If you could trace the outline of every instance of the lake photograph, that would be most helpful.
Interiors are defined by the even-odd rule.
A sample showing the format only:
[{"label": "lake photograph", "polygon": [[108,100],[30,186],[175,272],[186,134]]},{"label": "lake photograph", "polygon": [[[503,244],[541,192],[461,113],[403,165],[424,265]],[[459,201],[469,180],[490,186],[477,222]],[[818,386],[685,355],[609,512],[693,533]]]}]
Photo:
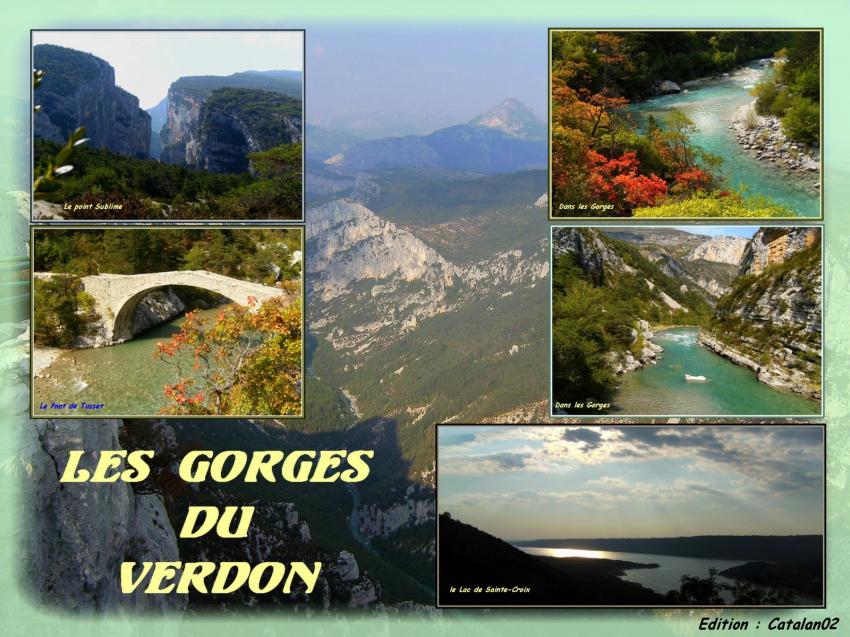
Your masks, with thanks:
[{"label": "lake photograph", "polygon": [[769,607],[819,607],[823,606],[824,432],[822,425],[659,426],[441,425],[438,429],[438,585],[438,607],[571,606],[705,607],[710,606]]}]

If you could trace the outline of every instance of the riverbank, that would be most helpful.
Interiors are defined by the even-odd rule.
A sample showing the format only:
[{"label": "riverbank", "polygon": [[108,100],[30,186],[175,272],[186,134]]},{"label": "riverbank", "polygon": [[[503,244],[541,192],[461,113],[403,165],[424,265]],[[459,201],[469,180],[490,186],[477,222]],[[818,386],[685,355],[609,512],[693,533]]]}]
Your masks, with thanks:
[{"label": "riverbank", "polygon": [[[721,159],[722,163],[716,169],[716,174],[725,183],[724,188],[731,190],[744,186],[748,198],[763,196],[802,217],[818,217],[821,211],[820,196],[816,185],[820,180],[820,170],[811,171],[792,168],[783,162],[800,150],[777,148],[777,162],[758,157],[758,150],[746,149],[738,142],[733,122],[742,117],[740,109],[749,106],[754,98],[749,92],[763,77],[771,60],[756,61],[723,74],[698,79],[682,83],[679,92],[650,98],[644,101],[630,104],[626,110],[634,115],[640,129],[646,132],[650,115],[663,125],[672,110],[680,112],[693,122],[695,128],[690,135],[691,145]],[[813,152],[813,160],[819,153]]]},{"label": "riverbank", "polygon": [[655,335],[647,320],[638,319],[636,328],[632,328],[633,336],[633,347],[637,345],[637,354],[632,350],[621,352],[611,351],[609,356],[616,374],[621,375],[640,369],[649,364],[657,364],[657,360],[664,350],[661,346],[651,340]]},{"label": "riverbank", "polygon": [[41,377],[44,370],[54,363],[63,352],[63,350],[56,348],[34,346],[32,352],[32,363],[33,373],[35,377]]},{"label": "riverbank", "polygon": [[800,395],[812,401],[821,401],[821,387],[813,385],[806,375],[801,370],[785,368],[775,362],[765,366],[752,359],[737,349],[732,347],[713,336],[701,330],[698,335],[697,340],[700,345],[710,351],[738,365],[754,372],[758,381],[776,389]]},{"label": "riverbank", "polygon": [[759,161],[767,163],[780,170],[812,194],[818,194],[821,186],[820,155],[819,148],[813,147],[791,140],[784,134],[780,119],[775,116],[759,116],[755,109],[756,99],[749,103],[741,106],[733,112],[729,126],[737,142],[746,152]]}]

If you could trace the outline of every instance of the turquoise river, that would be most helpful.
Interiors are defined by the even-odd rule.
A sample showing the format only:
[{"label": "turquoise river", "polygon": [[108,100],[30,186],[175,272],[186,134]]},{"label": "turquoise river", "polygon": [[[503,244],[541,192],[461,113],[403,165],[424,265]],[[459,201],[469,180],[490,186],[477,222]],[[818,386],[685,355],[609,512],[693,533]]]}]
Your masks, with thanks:
[{"label": "turquoise river", "polygon": [[764,71],[756,63],[727,77],[690,84],[680,93],[657,97],[630,106],[629,110],[638,115],[638,123],[644,125],[648,115],[654,115],[661,123],[672,109],[679,110],[695,123],[697,130],[691,137],[692,142],[706,151],[723,159],[722,172],[729,188],[736,189],[741,185],[745,186],[749,194],[764,196],[787,206],[798,215],[805,217],[817,217],[820,213],[820,198],[818,194],[807,190],[791,176],[767,162],[758,160],[746,152],[738,143],[729,127],[733,112],[754,99],[749,91]]},{"label": "turquoise river", "polygon": [[[182,316],[143,332],[131,340],[114,346],[89,349],[65,350],[35,378],[33,389],[34,413],[38,415],[113,416],[155,416],[167,404],[164,394],[164,385],[174,383],[178,378],[174,367],[155,358],[156,344],[167,340],[177,332],[184,320]],[[213,319],[221,308],[194,311],[203,320]],[[179,357],[185,369],[190,369],[192,363],[190,354]],[[82,410],[82,402],[95,405],[102,403],[103,407],[96,410]],[[77,409],[54,409],[52,403],[69,405],[77,403]],[[38,409],[42,403],[48,405],[48,409]]]},{"label": "turquoise river", "polygon": [[[761,416],[798,415],[817,415],[821,410],[818,402],[772,388],[758,381],[754,373],[710,352],[697,343],[697,328],[677,328],[657,333],[652,340],[665,349],[656,365],[650,365],[622,376],[620,386],[615,396],[611,413],[621,415],[757,415]],[[684,375],[706,376],[706,382],[690,382],[685,380]]]}]

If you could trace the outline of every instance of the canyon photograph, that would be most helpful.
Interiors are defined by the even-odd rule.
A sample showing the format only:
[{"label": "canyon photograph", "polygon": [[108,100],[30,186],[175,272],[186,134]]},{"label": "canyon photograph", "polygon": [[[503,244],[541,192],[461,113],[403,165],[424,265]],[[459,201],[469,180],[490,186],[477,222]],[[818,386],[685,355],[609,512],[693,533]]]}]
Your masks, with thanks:
[{"label": "canyon photograph", "polygon": [[32,33],[33,103],[33,220],[72,220],[301,220],[303,216],[303,31],[39,31]]},{"label": "canyon photograph", "polygon": [[812,226],[555,227],[552,232],[552,414],[556,416],[581,415],[637,416],[813,416],[822,413],[822,267],[821,228]]}]

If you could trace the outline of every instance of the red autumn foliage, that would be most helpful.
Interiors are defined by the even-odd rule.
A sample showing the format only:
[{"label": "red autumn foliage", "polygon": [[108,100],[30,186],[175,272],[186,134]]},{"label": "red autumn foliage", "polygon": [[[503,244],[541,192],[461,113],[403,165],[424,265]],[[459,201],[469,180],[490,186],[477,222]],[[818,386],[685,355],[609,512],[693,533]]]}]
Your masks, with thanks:
[{"label": "red autumn foliage", "polygon": [[627,152],[617,158],[610,159],[591,149],[587,151],[588,162],[593,169],[588,180],[592,191],[596,196],[613,203],[620,202],[630,207],[655,205],[656,201],[667,194],[667,183],[655,174],[645,175],[639,173],[640,163],[634,150]]},{"label": "red autumn foliage", "polygon": [[708,190],[712,185],[714,180],[711,174],[699,168],[692,168],[687,170],[680,172],[675,175],[676,188],[680,191],[692,192]]}]

